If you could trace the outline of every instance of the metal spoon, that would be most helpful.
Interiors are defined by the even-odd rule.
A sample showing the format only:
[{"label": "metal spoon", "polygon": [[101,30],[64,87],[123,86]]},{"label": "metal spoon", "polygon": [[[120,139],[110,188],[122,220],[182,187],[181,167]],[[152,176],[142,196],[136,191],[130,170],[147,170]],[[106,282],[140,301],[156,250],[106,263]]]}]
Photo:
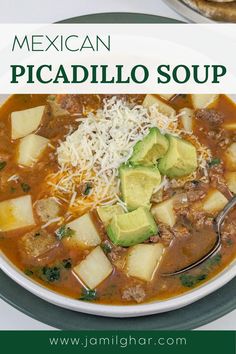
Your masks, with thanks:
[{"label": "metal spoon", "polygon": [[207,260],[212,256],[220,249],[222,241],[221,234],[221,227],[225,218],[228,213],[236,204],[236,195],[231,199],[229,201],[224,208],[217,216],[214,220],[213,222],[213,226],[215,233],[216,231],[217,238],[215,243],[211,250],[205,255],[202,258],[188,266],[177,271],[170,273],[165,273],[160,275],[165,276],[169,276],[178,275],[190,270],[201,264]]}]

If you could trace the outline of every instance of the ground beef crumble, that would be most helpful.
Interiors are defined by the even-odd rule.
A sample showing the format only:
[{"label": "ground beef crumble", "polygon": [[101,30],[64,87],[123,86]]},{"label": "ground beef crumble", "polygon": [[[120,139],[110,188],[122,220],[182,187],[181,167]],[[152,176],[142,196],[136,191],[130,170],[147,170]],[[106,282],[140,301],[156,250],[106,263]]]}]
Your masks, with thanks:
[{"label": "ground beef crumble", "polygon": [[186,182],[184,186],[184,190],[186,191],[188,201],[191,202],[193,202],[202,199],[206,196],[208,188],[209,187],[207,183],[204,183],[200,181],[188,181],[190,182]]},{"label": "ground beef crumble", "polygon": [[122,292],[122,299],[126,301],[134,301],[138,303],[139,303],[143,302],[146,296],[146,293],[144,289],[141,285],[142,284],[137,284],[137,285],[130,287],[125,288]]},{"label": "ground beef crumble", "polygon": [[220,190],[222,189],[222,185],[223,187],[223,191],[226,187],[226,184],[224,176],[224,169],[223,164],[217,164],[219,165],[212,166],[209,170],[209,178],[211,186]]},{"label": "ground beef crumble", "polygon": [[172,228],[164,224],[160,224],[158,225],[159,229],[159,232],[161,243],[162,241],[165,246],[169,246],[173,239],[175,238],[179,238],[191,236],[189,231],[184,225],[178,224],[173,227]]},{"label": "ground beef crumble", "polygon": [[233,237],[236,233],[236,221],[232,220],[231,219],[229,224],[228,222],[228,218],[226,218],[225,222],[222,227],[222,234],[221,232],[222,242],[225,244],[230,245],[232,241],[232,235]]},{"label": "ground beef crumble", "polygon": [[191,223],[191,224],[195,225],[198,230],[203,228],[206,227],[211,227],[213,222],[213,217],[209,216],[209,215],[202,211],[188,207],[180,210],[179,209],[178,215],[185,219],[186,221]]},{"label": "ground beef crumble", "polygon": [[224,114],[214,109],[198,109],[195,115],[197,119],[202,120],[208,123],[209,124],[214,126],[222,124],[224,121]]},{"label": "ground beef crumble", "polygon": [[119,258],[123,256],[123,255],[126,251],[126,249],[122,247],[119,246],[115,246],[113,245],[110,252],[108,254],[109,259],[114,262],[118,260]]}]

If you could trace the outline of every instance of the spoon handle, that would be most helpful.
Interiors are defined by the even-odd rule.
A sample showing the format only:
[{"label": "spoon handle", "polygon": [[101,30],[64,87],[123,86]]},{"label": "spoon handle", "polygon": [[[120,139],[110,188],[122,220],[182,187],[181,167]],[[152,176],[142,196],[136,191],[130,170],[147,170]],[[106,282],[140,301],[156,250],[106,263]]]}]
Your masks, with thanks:
[{"label": "spoon handle", "polygon": [[221,229],[221,226],[225,218],[225,217],[228,213],[236,204],[236,195],[231,199],[229,201],[224,208],[217,216],[214,221],[214,225],[216,232],[220,233]]}]

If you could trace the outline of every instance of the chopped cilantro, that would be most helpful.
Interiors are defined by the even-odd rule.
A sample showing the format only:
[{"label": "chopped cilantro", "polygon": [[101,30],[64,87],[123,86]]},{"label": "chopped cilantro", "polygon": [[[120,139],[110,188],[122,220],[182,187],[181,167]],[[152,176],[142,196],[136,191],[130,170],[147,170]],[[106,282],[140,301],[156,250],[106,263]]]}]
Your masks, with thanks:
[{"label": "chopped cilantro", "polygon": [[97,294],[95,290],[87,289],[83,289],[82,291],[81,298],[80,296],[79,300],[86,301],[92,301],[96,299],[97,298]]},{"label": "chopped cilantro", "polygon": [[66,269],[70,269],[72,267],[72,263],[70,258],[68,259],[64,259],[62,262],[63,267]]},{"label": "chopped cilantro", "polygon": [[108,244],[108,243],[105,243],[101,244],[101,247],[105,254],[106,254],[110,253],[112,249],[111,245]]},{"label": "chopped cilantro", "polygon": [[197,275],[185,274],[184,274],[180,276],[180,280],[183,286],[188,287],[190,288],[195,286],[200,282],[206,279],[209,273],[212,269],[212,268],[220,263],[222,258],[221,254],[216,254],[216,255],[212,257],[204,263],[201,269],[202,271],[203,272]]},{"label": "chopped cilantro", "polygon": [[16,187],[11,186],[10,188],[10,192],[13,193],[16,191]]},{"label": "chopped cilantro", "polygon": [[7,163],[4,161],[0,161],[0,171],[4,169],[6,167]]},{"label": "chopped cilantro", "polygon": [[216,158],[214,158],[208,163],[209,167],[212,167],[220,164],[221,162],[220,158],[214,157]]},{"label": "chopped cilantro", "polygon": [[88,195],[89,195],[92,188],[92,187],[91,183],[86,183],[83,193],[83,194],[87,196]]},{"label": "chopped cilantro", "polygon": [[67,237],[71,237],[75,232],[75,231],[65,225],[61,226],[56,232],[56,235],[57,239],[61,240],[62,238]]},{"label": "chopped cilantro", "polygon": [[232,239],[227,239],[226,243],[228,247],[232,246],[234,242],[233,241]]},{"label": "chopped cilantro", "polygon": [[24,275],[31,276],[33,275],[33,271],[29,269],[25,269],[24,273],[26,274]]},{"label": "chopped cilantro", "polygon": [[54,282],[59,280],[60,278],[60,268],[58,267],[48,267],[46,266],[42,268],[42,278],[47,281],[50,282]]},{"label": "chopped cilantro", "polygon": [[195,286],[200,282],[206,279],[207,278],[207,274],[192,275],[190,274],[184,274],[180,276],[180,278],[181,284],[185,287],[191,288]]},{"label": "chopped cilantro", "polygon": [[21,183],[21,187],[22,189],[25,193],[30,192],[28,191],[32,188],[26,183]]},{"label": "chopped cilantro", "polygon": [[61,276],[61,271],[62,273],[64,269],[64,272],[69,270],[72,266],[72,262],[70,258],[66,259],[65,259],[60,262],[58,262],[51,266],[43,266],[45,267],[35,269],[36,271],[36,275],[40,277],[44,281],[52,283],[60,280]]},{"label": "chopped cilantro", "polygon": [[221,254],[216,254],[216,255],[207,260],[204,264],[204,269],[208,270],[209,271],[215,266],[219,264],[220,263],[222,258]]}]

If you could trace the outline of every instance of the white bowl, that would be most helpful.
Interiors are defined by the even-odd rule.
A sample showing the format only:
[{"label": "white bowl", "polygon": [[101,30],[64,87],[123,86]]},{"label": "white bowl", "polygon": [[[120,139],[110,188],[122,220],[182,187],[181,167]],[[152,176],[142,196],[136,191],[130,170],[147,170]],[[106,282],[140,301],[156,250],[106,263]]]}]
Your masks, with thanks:
[{"label": "white bowl", "polygon": [[137,305],[116,306],[112,305],[103,305],[76,300],[61,295],[44,287],[21,272],[10,262],[4,254],[0,254],[0,267],[6,274],[20,285],[35,295],[55,305],[75,311],[102,316],[113,317],[135,317],[148,315],[165,312],[181,308],[194,302],[208,295],[226,284],[236,276],[236,260],[223,271],[214,278],[200,286],[182,295],[177,296],[168,300],[156,301],[149,303]]},{"label": "white bowl", "polygon": [[[20,285],[35,295],[55,305],[75,311],[102,316],[113,317],[135,317],[148,315],[165,312],[181,308],[194,302],[210,294],[226,284],[236,276],[236,259],[220,273],[209,281],[194,289],[186,293],[172,298],[168,300],[155,301],[144,304],[120,306],[108,305],[103,305],[76,300],[67,297],[50,290],[31,279],[15,267],[4,254],[0,252],[0,268],[12,279]],[[7,96],[0,95],[0,101],[1,103]],[[236,99],[235,95],[231,98]]]}]

